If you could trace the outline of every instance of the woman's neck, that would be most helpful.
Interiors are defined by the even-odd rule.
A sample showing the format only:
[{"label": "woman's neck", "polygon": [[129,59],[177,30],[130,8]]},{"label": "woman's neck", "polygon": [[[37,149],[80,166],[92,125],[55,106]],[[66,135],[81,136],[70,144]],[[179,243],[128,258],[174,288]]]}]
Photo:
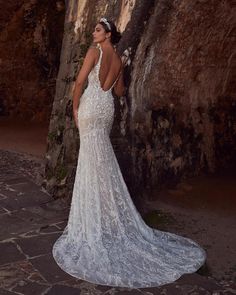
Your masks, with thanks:
[{"label": "woman's neck", "polygon": [[114,48],[110,41],[106,40],[104,41],[99,43],[102,49],[102,50],[107,49],[113,49],[114,51]]}]

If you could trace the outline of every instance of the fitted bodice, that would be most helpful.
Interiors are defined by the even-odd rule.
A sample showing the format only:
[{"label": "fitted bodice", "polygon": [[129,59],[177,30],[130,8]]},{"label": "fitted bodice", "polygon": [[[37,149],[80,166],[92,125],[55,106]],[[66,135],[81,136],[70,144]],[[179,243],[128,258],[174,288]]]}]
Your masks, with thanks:
[{"label": "fitted bodice", "polygon": [[114,109],[114,99],[112,95],[112,89],[115,83],[112,86],[109,90],[105,91],[102,89],[99,78],[99,72],[101,64],[102,54],[103,54],[102,50],[99,45],[98,47],[100,51],[99,59],[97,63],[91,71],[88,77],[88,85],[83,94],[80,100],[78,115],[79,130],[81,136],[86,134],[90,131],[97,129],[103,129],[108,131],[108,134],[111,129],[113,121]]},{"label": "fitted bodice", "polygon": [[99,58],[97,63],[91,71],[88,77],[88,87],[91,88],[95,89],[100,92],[102,92],[105,94],[111,93],[114,86],[118,79],[119,75],[118,76],[108,91],[107,89],[106,91],[102,89],[100,80],[99,79],[99,75],[101,64],[103,53],[102,49],[101,48],[100,44],[98,44],[97,47],[99,49],[100,53]]}]

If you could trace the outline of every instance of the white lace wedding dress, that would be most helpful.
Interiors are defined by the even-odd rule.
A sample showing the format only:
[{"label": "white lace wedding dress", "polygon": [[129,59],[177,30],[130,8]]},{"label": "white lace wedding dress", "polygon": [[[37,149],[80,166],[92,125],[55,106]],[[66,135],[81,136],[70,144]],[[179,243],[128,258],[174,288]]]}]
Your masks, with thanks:
[{"label": "white lace wedding dress", "polygon": [[102,57],[102,51],[100,47],[100,55],[98,63],[89,74],[89,84],[80,100],[78,115],[80,146],[72,199],[68,223],[62,235],[58,238],[53,247],[53,256],[58,265],[66,272],[74,277],[94,283],[104,285],[135,288],[159,286],[174,281],[184,274],[194,272],[204,264],[206,257],[205,251],[195,242],[189,239],[170,233],[157,230],[150,227],[145,223],[133,203],[123,178],[109,138],[109,134],[113,123],[114,107],[111,89],[107,91],[102,90],[98,76]]}]

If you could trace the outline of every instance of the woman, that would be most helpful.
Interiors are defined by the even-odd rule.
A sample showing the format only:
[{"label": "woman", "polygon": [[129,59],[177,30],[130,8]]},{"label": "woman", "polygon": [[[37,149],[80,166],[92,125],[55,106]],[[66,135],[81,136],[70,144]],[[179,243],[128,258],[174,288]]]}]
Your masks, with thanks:
[{"label": "woman", "polygon": [[[112,92],[112,87],[117,96],[124,94],[123,69],[121,60],[112,45],[119,41],[120,36],[112,22],[102,18],[95,28],[93,35],[97,47],[89,48],[77,79],[73,97],[73,106],[75,123],[79,130],[80,140],[80,147],[70,212],[67,226],[63,233],[55,243],[53,249],[54,258],[60,267],[72,276],[91,282],[103,285],[136,288],[158,286],[175,281],[183,274],[194,272],[202,266],[206,258],[205,251],[195,242],[187,238],[154,229],[146,225],[133,203],[123,178],[109,138],[114,116],[114,106]],[[88,77],[88,86],[82,95],[83,85]]]}]

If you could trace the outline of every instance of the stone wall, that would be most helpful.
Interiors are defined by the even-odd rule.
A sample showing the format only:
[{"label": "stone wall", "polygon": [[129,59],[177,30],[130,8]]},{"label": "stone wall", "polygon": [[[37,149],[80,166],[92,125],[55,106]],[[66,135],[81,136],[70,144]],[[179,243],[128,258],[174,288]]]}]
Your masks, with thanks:
[{"label": "stone wall", "polygon": [[120,54],[129,47],[131,51],[131,64],[126,68],[125,79],[128,90],[126,96],[116,100],[116,115],[111,137],[114,148],[124,176],[132,195],[137,202],[142,198],[142,191],[174,185],[182,178],[189,177],[203,173],[212,173],[235,165],[236,129],[235,110],[236,106],[235,83],[236,72],[235,67],[235,5],[233,1],[177,1],[172,0],[148,1],[143,0],[129,1],[77,1],[69,0],[67,4],[65,27],[60,68],[49,129],[45,186],[56,197],[71,197],[79,146],[79,137],[72,118],[72,93],[75,79],[91,40],[91,33],[97,21],[103,15],[115,21],[123,35],[118,47]]},{"label": "stone wall", "polygon": [[[214,172],[235,163],[235,129],[236,125],[235,108],[236,92],[235,47],[236,17],[234,1],[158,1],[146,27],[134,59],[129,95],[131,99],[130,120],[133,137],[133,145],[135,160],[135,174],[140,176],[140,182],[144,181],[149,186],[176,180],[183,176],[197,175],[203,171],[208,172]],[[147,171],[143,176],[143,170]]]},{"label": "stone wall", "polygon": [[49,121],[55,89],[56,80],[59,64],[61,45],[63,34],[65,9],[63,1],[49,0],[50,1],[42,0],[8,0],[1,4],[0,19],[0,115],[4,115],[12,117],[43,122]]}]

